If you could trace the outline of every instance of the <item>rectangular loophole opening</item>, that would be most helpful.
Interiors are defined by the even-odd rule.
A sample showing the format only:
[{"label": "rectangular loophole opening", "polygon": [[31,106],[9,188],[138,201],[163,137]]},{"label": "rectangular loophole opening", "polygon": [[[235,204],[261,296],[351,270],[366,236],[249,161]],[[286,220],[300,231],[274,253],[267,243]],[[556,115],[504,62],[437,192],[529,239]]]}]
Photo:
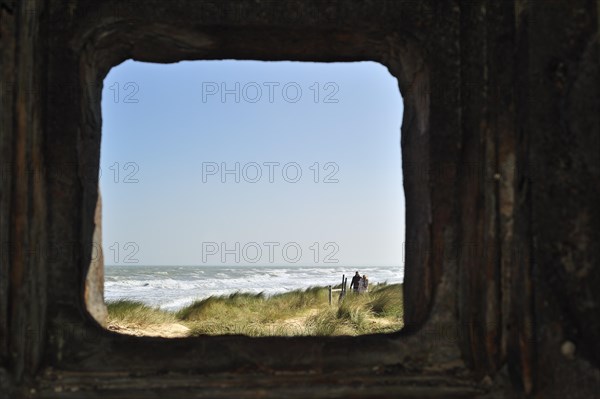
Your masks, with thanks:
[{"label": "rectangular loophole opening", "polygon": [[[132,335],[172,337],[235,334],[254,336],[327,336],[393,333],[403,327],[404,226],[404,194],[402,182],[400,135],[403,107],[397,81],[383,65],[373,62],[333,63],[229,61],[186,61],[168,65],[127,61],[113,68],[105,78],[102,99],[102,134],[100,171],[101,231],[97,231],[90,275],[104,275],[104,301],[101,283],[86,291],[86,304],[91,314],[111,331]],[[355,272],[367,277],[367,288],[359,281],[358,291],[351,286]]]}]

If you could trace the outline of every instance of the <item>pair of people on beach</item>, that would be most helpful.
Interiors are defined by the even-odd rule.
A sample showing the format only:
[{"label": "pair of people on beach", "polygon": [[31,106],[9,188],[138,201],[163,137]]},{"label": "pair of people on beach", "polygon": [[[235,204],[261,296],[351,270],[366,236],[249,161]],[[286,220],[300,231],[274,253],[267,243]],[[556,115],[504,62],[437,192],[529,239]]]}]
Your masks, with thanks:
[{"label": "pair of people on beach", "polygon": [[351,281],[351,287],[354,293],[362,293],[367,292],[368,288],[368,279],[366,275],[363,275],[362,278],[357,270],[354,276]]}]

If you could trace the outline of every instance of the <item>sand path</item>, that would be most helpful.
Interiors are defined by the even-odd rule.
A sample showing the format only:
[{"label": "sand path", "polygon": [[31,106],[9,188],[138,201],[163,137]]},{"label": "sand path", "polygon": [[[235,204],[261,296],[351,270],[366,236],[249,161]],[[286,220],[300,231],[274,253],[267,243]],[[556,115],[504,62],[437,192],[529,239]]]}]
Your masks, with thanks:
[{"label": "sand path", "polygon": [[165,323],[147,326],[144,327],[135,325],[119,325],[115,323],[111,323],[107,326],[108,330],[123,334],[138,336],[146,336],[172,338],[183,337],[188,336],[190,329],[182,324],[176,323]]}]

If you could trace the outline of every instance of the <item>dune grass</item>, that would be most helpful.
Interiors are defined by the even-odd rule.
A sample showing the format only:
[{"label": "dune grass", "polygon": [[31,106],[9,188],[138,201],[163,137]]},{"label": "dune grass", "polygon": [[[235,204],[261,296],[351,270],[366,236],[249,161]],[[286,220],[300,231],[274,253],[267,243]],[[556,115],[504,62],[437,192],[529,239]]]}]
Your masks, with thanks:
[{"label": "dune grass", "polygon": [[119,301],[108,304],[109,322],[143,325],[167,323],[178,323],[190,328],[189,336],[236,334],[252,336],[314,336],[353,335],[395,332],[403,327],[402,284],[389,284],[371,285],[369,293],[357,295],[350,292],[343,301],[338,302],[339,292],[334,292],[332,306],[328,302],[328,289],[324,287],[312,287],[305,290],[297,290],[268,297],[262,293],[254,294],[240,292],[225,296],[213,296],[197,301],[174,313],[147,306],[139,302]]},{"label": "dune grass", "polygon": [[321,310],[309,319],[308,324],[314,328],[313,335],[356,335],[378,333],[389,333],[397,331],[403,327],[402,285],[398,284],[391,285],[381,284],[371,288],[369,293],[358,295],[349,293],[343,301],[336,306],[329,307]]},{"label": "dune grass", "polygon": [[121,300],[116,301],[107,303],[108,315],[108,324],[117,324],[127,326],[133,326],[144,327],[169,323],[179,322],[173,313],[164,311],[157,308],[153,308],[139,301]]},{"label": "dune grass", "polygon": [[303,316],[312,309],[328,305],[328,288],[314,287],[303,290],[298,290],[269,297],[259,294],[235,293],[228,296],[210,297],[194,303],[181,310],[176,314],[179,319],[186,322],[192,330],[192,335],[242,334],[251,336],[296,335],[303,335]]}]

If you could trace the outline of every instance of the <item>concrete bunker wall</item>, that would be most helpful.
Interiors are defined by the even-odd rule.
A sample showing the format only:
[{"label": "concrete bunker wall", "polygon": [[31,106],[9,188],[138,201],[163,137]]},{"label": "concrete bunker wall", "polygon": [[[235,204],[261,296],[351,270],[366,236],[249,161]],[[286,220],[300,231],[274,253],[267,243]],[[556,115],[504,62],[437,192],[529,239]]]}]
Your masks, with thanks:
[{"label": "concrete bunker wall", "polygon": [[[0,184],[0,237],[11,245],[0,268],[0,388],[14,397],[70,397],[140,396],[158,392],[164,396],[231,397],[253,394],[306,397],[388,396],[437,397],[520,397],[524,395],[593,397],[600,383],[600,302],[599,237],[598,187],[600,172],[598,156],[599,107],[598,4],[594,1],[510,2],[476,1],[288,2],[104,1],[0,1],[0,71],[2,83],[0,154],[8,169]],[[407,216],[407,248],[405,284],[406,329],[398,334],[331,338],[295,338],[201,337],[179,340],[127,337],[104,331],[85,309],[85,288],[95,228],[101,120],[100,97],[102,80],[111,67],[127,59],[169,63],[184,59],[245,59],[321,61],[375,60],[387,66],[398,79],[405,104],[402,140]],[[349,361],[355,346],[365,349]],[[45,171],[36,176],[27,170]]]}]

